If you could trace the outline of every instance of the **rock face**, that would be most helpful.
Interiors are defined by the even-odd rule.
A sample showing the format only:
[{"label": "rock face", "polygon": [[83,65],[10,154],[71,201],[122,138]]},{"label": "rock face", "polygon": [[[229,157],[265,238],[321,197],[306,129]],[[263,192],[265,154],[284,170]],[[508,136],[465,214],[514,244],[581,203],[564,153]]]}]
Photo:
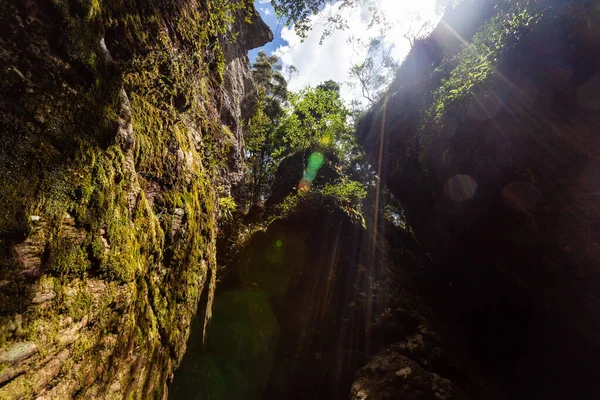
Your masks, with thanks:
[{"label": "rock face", "polygon": [[228,126],[233,136],[232,140],[233,144],[243,144],[234,146],[226,167],[221,174],[224,178],[222,180],[226,189],[224,194],[229,195],[232,188],[234,193],[241,190],[240,186],[244,173],[243,127],[242,122],[250,117],[255,104],[256,93],[247,53],[248,49],[253,49],[261,46],[273,40],[273,35],[271,31],[258,14],[254,13],[249,16],[249,22],[246,21],[246,10],[237,10],[237,16],[234,23],[228,27],[227,37],[236,37],[236,41],[225,41],[223,45],[224,57],[228,60],[224,75],[224,83],[221,101],[221,121]]},{"label": "rock face", "polygon": [[[425,298],[451,323],[460,325],[468,338],[468,349],[489,376],[495,376],[508,390],[508,398],[597,398],[599,394],[588,372],[600,353],[598,304],[600,217],[596,197],[600,149],[597,132],[600,120],[597,85],[600,72],[600,9],[595,1],[547,1],[521,6],[515,2],[464,2],[457,10],[448,13],[431,36],[415,45],[397,76],[386,102],[382,102],[363,120],[359,135],[374,165],[382,157],[382,179],[403,204],[409,224],[434,262],[428,278],[421,281]],[[359,381],[380,385],[385,376],[370,377],[381,360],[374,360],[375,366],[362,372]]]},{"label": "rock face", "polygon": [[[35,398],[160,398],[166,396],[166,383],[183,355],[191,321],[203,291],[207,291],[209,311],[216,280],[215,246],[219,196],[226,195],[241,172],[243,148],[242,123],[254,90],[246,50],[264,44],[270,37],[269,29],[258,21],[252,6],[241,2],[216,7],[211,1],[112,1],[94,2],[80,1],[26,2],[7,0],[0,7],[0,216],[0,399]],[[231,44],[231,33],[239,31],[238,42]],[[226,23],[231,14],[236,22],[229,28]],[[246,27],[245,17],[256,21]]]},{"label": "rock face", "polygon": [[[175,375],[170,394],[173,399],[199,398],[217,400],[258,399],[347,399],[356,373],[370,358],[394,342],[394,361],[382,355],[362,371],[367,371],[355,387],[355,398],[400,398],[397,393],[429,399],[444,398],[464,399],[469,394],[476,398],[496,399],[495,392],[490,384],[480,378],[473,363],[456,343],[457,336],[438,322],[415,286],[411,272],[431,267],[430,260],[408,233],[384,220],[382,214],[375,234],[373,215],[366,215],[366,228],[327,196],[308,192],[288,215],[271,223],[265,231],[256,233],[230,266],[228,275],[223,275],[215,299],[207,344],[202,342],[203,320],[194,321],[186,355]],[[280,203],[303,176],[304,156],[296,153],[281,164],[272,195],[265,208],[267,213]],[[313,187],[335,181],[339,175],[328,161],[320,170]],[[399,393],[392,389],[410,383],[410,387]],[[395,373],[399,370],[407,376],[405,381]],[[379,393],[392,393],[385,397]]]},{"label": "rock face", "polygon": [[438,399],[442,400],[461,399],[468,399],[469,397],[450,381],[434,373],[427,372],[417,363],[392,350],[388,349],[374,357],[367,366],[363,367],[358,373],[359,379],[352,385],[351,394],[351,400],[392,400],[401,398],[409,400],[426,399]]}]

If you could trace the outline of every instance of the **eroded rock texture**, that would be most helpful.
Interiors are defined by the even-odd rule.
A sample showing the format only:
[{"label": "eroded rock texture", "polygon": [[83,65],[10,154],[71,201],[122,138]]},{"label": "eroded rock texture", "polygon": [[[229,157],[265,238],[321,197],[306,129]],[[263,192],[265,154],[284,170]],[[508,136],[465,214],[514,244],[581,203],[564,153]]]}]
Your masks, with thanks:
[{"label": "eroded rock texture", "polygon": [[[212,1],[5,1],[0,3],[0,243],[0,399],[35,398],[163,398],[166,384],[184,352],[191,320],[203,290],[211,303],[216,279],[215,244],[218,198],[228,194],[240,174],[243,143],[241,129],[246,100],[255,90],[248,70],[247,49],[265,44],[271,33],[259,21],[246,27],[245,19],[258,20],[250,1],[218,6]],[[230,44],[232,31],[240,32],[238,44]],[[227,26],[228,15],[234,15],[235,26]]]}]

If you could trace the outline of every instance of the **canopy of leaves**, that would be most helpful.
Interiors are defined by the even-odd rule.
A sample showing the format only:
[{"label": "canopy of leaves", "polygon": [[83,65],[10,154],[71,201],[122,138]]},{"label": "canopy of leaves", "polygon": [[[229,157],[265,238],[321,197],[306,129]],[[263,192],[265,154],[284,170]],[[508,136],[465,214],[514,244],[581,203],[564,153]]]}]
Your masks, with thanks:
[{"label": "canopy of leaves", "polygon": [[373,38],[366,44],[359,39],[354,41],[354,46],[367,51],[363,61],[351,66],[350,73],[351,80],[350,85],[354,87],[359,86],[363,96],[370,104],[374,104],[381,96],[390,83],[396,70],[400,66],[397,62],[391,55],[394,45],[386,45],[383,36]]},{"label": "canopy of leaves", "polygon": [[[297,34],[301,37],[305,38],[312,27],[310,17],[316,14],[327,4],[340,3],[339,11],[341,11],[345,8],[354,6],[358,4],[358,0],[271,0],[271,3],[278,16],[284,18],[287,26],[293,26]],[[326,30],[330,30],[333,28],[346,28],[345,19],[341,13],[336,14],[329,16],[327,21],[329,26]]]},{"label": "canopy of leaves", "polygon": [[349,133],[350,128],[347,121],[349,113],[340,97],[337,83],[327,82],[316,88],[307,88],[290,96],[290,103],[278,129],[278,136],[281,140],[274,156],[280,158],[293,153],[310,149],[325,151],[336,149],[336,144],[344,135]]}]

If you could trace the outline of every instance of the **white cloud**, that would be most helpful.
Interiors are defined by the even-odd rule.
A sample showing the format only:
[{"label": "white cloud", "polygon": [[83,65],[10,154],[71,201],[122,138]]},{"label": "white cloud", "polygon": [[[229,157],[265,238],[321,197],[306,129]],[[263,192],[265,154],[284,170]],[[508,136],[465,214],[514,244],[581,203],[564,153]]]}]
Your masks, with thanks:
[{"label": "white cloud", "polygon": [[270,3],[271,0],[258,0],[258,3],[261,4],[266,4]]},{"label": "white cloud", "polygon": [[[364,50],[358,50],[348,43],[348,39],[355,37],[367,41],[376,34],[377,29],[369,30],[368,25],[372,15],[367,6],[366,1],[362,1],[360,6],[350,11],[347,16],[349,29],[342,31],[336,31],[320,45],[319,42],[326,27],[325,23],[328,15],[337,11],[337,5],[328,5],[317,15],[313,19],[313,29],[304,41],[290,28],[284,27],[281,32],[282,39],[288,42],[287,46],[280,46],[275,53],[280,57],[285,68],[294,65],[300,73],[289,81],[289,88],[294,91],[309,86],[315,86],[324,81],[330,79],[340,82],[346,81],[351,66],[364,60],[365,55]],[[391,28],[387,30],[385,34],[387,45],[394,44],[393,57],[400,62],[406,55],[410,49],[409,42],[402,36],[406,33],[419,28],[425,20],[435,24],[439,18],[435,12],[435,0],[379,0],[383,14],[391,24]],[[343,84],[341,92],[343,98],[348,101],[355,99],[364,100],[358,88],[353,89]]]},{"label": "white cloud", "polygon": [[271,9],[267,8],[265,8],[264,11],[265,15],[267,15],[267,16],[272,14]]}]

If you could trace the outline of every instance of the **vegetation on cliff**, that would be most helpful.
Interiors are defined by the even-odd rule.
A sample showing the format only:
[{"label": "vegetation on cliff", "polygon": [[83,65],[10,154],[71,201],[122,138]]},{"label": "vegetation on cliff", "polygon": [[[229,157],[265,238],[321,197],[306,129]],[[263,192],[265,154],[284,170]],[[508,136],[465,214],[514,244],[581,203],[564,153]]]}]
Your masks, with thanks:
[{"label": "vegetation on cliff", "polygon": [[201,4],[193,1],[176,2],[56,1],[43,4],[6,1],[0,7],[2,34],[0,117],[2,136],[0,144],[0,250],[0,398],[30,397],[44,392],[49,397],[143,398],[160,397],[173,370],[183,353],[191,321],[203,290],[208,290],[211,302],[216,280],[215,248],[219,168],[232,153],[231,134],[220,122],[221,87],[227,65],[222,46],[237,39],[227,31],[234,20],[254,18],[252,3],[210,0]]}]

